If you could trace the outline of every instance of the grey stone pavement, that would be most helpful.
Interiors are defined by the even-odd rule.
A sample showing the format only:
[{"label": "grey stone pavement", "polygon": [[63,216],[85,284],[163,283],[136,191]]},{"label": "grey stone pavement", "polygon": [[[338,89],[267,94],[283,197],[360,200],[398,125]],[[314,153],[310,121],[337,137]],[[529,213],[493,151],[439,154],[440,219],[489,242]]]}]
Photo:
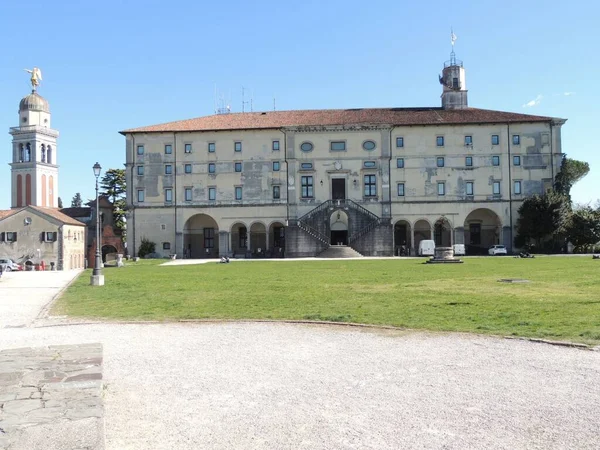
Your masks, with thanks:
[{"label": "grey stone pavement", "polygon": [[[228,449],[232,448],[323,449],[403,448],[450,449],[598,449],[600,430],[600,352],[522,341],[462,334],[408,332],[347,327],[267,323],[77,324],[46,326],[52,322],[35,320],[37,314],[30,314],[20,320],[29,326],[21,328],[0,328],[0,350],[48,348],[53,345],[103,344],[102,369],[105,449]],[[0,305],[19,301],[19,296],[9,298],[0,281]],[[77,434],[77,429],[63,428],[65,434]]]}]

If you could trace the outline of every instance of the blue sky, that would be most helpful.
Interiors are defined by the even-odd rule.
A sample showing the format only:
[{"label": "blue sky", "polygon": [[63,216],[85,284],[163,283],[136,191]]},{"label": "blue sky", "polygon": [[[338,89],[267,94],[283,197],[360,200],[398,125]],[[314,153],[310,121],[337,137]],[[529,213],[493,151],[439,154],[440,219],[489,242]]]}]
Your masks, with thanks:
[{"label": "blue sky", "polygon": [[18,125],[18,102],[29,92],[28,77],[23,68],[41,67],[44,79],[39,91],[50,103],[53,127],[59,130],[58,160],[60,165],[59,194],[67,207],[76,191],[86,199],[94,196],[93,164],[98,160],[104,169],[121,167],[124,162],[124,139],[118,130],[213,114],[215,84],[236,112],[242,110],[242,86],[246,87],[246,101],[252,96],[254,110],[272,110],[274,96],[278,110],[358,107],[439,106],[441,89],[437,77],[450,53],[450,26],[455,27],[457,57],[465,62],[470,106],[568,118],[563,130],[563,150],[571,157],[589,162],[592,170],[572,191],[575,202],[592,202],[600,197],[600,154],[595,129],[598,119],[599,39],[596,21],[600,11],[598,2],[518,1],[489,2],[455,1],[400,2],[396,1],[236,1],[204,2],[183,0],[161,1],[106,0],[99,2],[31,0],[27,2],[3,1],[0,6],[0,41],[4,50],[0,62],[0,128],[5,129],[0,157],[0,209],[10,208],[10,176],[11,138],[7,128]]}]

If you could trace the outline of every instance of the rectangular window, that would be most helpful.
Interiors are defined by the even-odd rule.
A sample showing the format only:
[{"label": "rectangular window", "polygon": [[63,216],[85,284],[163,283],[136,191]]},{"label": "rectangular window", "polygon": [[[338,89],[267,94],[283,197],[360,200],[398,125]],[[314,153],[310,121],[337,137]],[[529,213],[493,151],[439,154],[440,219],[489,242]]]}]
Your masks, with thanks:
[{"label": "rectangular window", "polygon": [[242,200],[242,187],[240,186],[236,186],[235,189],[235,199],[238,200]]},{"label": "rectangular window", "polygon": [[145,191],[141,189],[139,190],[137,190],[137,201],[140,202],[144,202],[145,200]]},{"label": "rectangular window", "polygon": [[444,167],[444,163],[445,163],[444,157],[437,157],[437,167]]},{"label": "rectangular window", "polygon": [[404,158],[397,158],[397,168],[404,168]]},{"label": "rectangular window", "polygon": [[280,162],[278,161],[273,161],[272,166],[272,170],[275,171],[280,171]]},{"label": "rectangular window", "polygon": [[209,187],[208,194],[208,200],[211,201],[215,201],[216,199],[216,188],[214,187]]},{"label": "rectangular window", "polygon": [[364,196],[367,197],[376,197],[377,193],[376,175],[364,175]]},{"label": "rectangular window", "polygon": [[208,172],[212,174],[214,174],[216,171],[216,167],[215,163],[209,163],[208,168]]},{"label": "rectangular window", "polygon": [[313,196],[313,177],[311,176],[302,176],[301,179],[301,197],[304,198],[312,198]]},{"label": "rectangular window", "polygon": [[45,232],[44,235],[44,241],[47,242],[55,242],[57,239],[57,232]]},{"label": "rectangular window", "polygon": [[494,181],[493,184],[493,194],[496,195],[500,195],[500,182],[498,181]]},{"label": "rectangular window", "polygon": [[280,149],[280,144],[278,140],[274,140],[276,141],[272,141],[272,150],[275,151],[279,151]]},{"label": "rectangular window", "polygon": [[172,174],[172,165],[168,164],[169,165],[165,165],[165,174],[169,175]]},{"label": "rectangular window", "polygon": [[143,155],[144,153],[144,145],[138,145],[137,148],[137,154],[139,155]]},{"label": "rectangular window", "polygon": [[170,247],[170,242],[163,242],[163,250],[170,250],[171,246]]},{"label": "rectangular window", "polygon": [[439,182],[437,183],[438,191],[438,195],[440,196],[444,196],[445,194],[445,182]]},{"label": "rectangular window", "polygon": [[468,146],[472,145],[473,141],[472,143],[472,136],[468,135],[466,136],[465,137],[465,145]]},{"label": "rectangular window", "polygon": [[144,174],[144,166],[137,166],[137,175],[139,176],[143,176]]},{"label": "rectangular window", "polygon": [[188,188],[190,187],[186,188],[185,189],[185,201],[192,201],[192,188]]},{"label": "rectangular window", "polygon": [[404,147],[404,141],[403,137],[397,137],[396,140],[396,146],[397,148],[401,148]]},{"label": "rectangular window", "polygon": [[500,157],[496,155],[495,154],[492,158],[492,165],[495,166],[499,166],[500,164]]},{"label": "rectangular window", "polygon": [[172,146],[171,144],[167,144],[164,146],[164,150],[165,154],[172,154]]},{"label": "rectangular window", "polygon": [[[5,241],[8,242],[16,242],[17,240],[17,232],[4,232],[6,233],[1,233],[5,235]],[[54,233],[49,233],[52,234]],[[46,234],[48,234],[47,232]]]},{"label": "rectangular window", "polygon": [[191,174],[192,172],[192,164],[185,164],[184,167],[184,172],[187,174]]},{"label": "rectangular window", "polygon": [[279,185],[275,185],[274,187],[273,185],[273,199],[280,199],[280,187]]},{"label": "rectangular window", "polygon": [[165,202],[172,202],[172,188],[168,188],[166,189],[165,190]]},{"label": "rectangular window", "polygon": [[214,229],[212,228],[205,228],[203,229],[204,241],[204,248],[206,249],[210,249],[214,248]]},{"label": "rectangular window", "polygon": [[401,197],[405,196],[405,184],[403,183],[398,183],[397,186],[397,195]]},{"label": "rectangular window", "polygon": [[513,135],[513,144],[516,145],[520,145],[520,135]]},{"label": "rectangular window", "polygon": [[474,195],[473,184],[473,182],[466,182],[466,195],[470,196]]},{"label": "rectangular window", "polygon": [[473,165],[473,158],[471,156],[467,156],[466,158],[465,156],[465,166],[468,167],[472,167]]},{"label": "rectangular window", "polygon": [[187,143],[187,144],[184,145],[184,152],[188,154],[192,152],[192,144]]},{"label": "rectangular window", "polygon": [[492,135],[491,138],[491,144],[494,145],[499,145],[499,135]]},{"label": "rectangular window", "polygon": [[234,144],[234,151],[237,152],[241,152],[242,150],[242,142],[238,141],[237,140]]},{"label": "rectangular window", "polygon": [[521,181],[514,180],[514,192],[516,195],[520,195],[521,193]]},{"label": "rectangular window", "polygon": [[210,153],[214,153],[216,150],[216,143],[212,142],[209,142],[208,145],[208,152]]},{"label": "rectangular window", "polygon": [[444,137],[442,136],[437,136],[436,140],[436,144],[439,148],[440,147],[444,146]]},{"label": "rectangular window", "polygon": [[344,141],[334,141],[330,142],[330,150],[333,151],[345,151],[346,149],[346,142]]},{"label": "rectangular window", "polygon": [[453,77],[452,85],[453,89],[459,89],[459,81],[458,77]]},{"label": "rectangular window", "polygon": [[513,155],[513,162],[514,166],[520,166],[521,164],[521,157],[519,155],[515,155],[514,157]]},{"label": "rectangular window", "polygon": [[240,162],[235,162],[235,172],[242,172],[242,163]]}]

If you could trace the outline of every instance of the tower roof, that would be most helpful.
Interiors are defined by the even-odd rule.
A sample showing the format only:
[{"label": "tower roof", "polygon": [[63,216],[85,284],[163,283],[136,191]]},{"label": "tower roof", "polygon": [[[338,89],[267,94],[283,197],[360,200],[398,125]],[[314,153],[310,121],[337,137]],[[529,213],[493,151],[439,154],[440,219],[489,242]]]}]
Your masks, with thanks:
[{"label": "tower roof", "polygon": [[32,93],[23,98],[20,102],[19,112],[30,110],[28,111],[41,111],[49,113],[49,105],[48,101],[34,91]]}]

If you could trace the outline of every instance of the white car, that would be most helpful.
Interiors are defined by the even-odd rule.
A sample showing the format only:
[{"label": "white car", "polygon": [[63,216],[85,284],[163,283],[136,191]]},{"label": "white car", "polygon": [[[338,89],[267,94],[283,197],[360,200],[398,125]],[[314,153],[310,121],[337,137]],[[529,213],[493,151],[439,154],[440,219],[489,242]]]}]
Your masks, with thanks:
[{"label": "white car", "polygon": [[12,260],[10,259],[0,259],[0,266],[3,272],[18,271],[19,269],[19,265]]},{"label": "white car", "polygon": [[494,245],[488,249],[488,254],[492,256],[499,255],[507,255],[507,251],[505,246],[503,245]]}]

